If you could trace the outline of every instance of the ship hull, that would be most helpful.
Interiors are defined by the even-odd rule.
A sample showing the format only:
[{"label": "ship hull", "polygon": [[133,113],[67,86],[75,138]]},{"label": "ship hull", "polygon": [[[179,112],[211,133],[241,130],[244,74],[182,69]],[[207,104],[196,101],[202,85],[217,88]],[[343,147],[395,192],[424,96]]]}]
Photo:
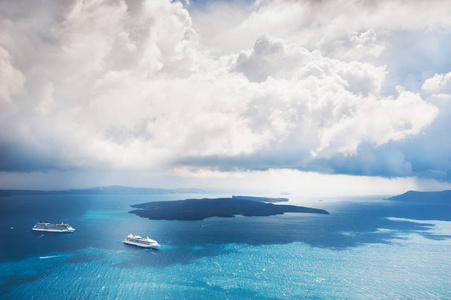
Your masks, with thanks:
[{"label": "ship hull", "polygon": [[75,231],[75,229],[56,229],[40,228],[32,228],[33,231],[38,231],[49,232],[66,233],[71,233]]},{"label": "ship hull", "polygon": [[160,246],[159,245],[151,244],[145,244],[137,243],[132,241],[124,240],[124,243],[130,245],[136,246],[144,248],[152,248],[156,249]]}]

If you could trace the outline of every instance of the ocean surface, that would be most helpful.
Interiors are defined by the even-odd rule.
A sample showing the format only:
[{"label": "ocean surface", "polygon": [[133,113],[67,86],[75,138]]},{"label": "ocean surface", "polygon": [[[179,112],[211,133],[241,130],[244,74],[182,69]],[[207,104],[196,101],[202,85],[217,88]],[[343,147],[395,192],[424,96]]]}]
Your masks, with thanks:
[{"label": "ocean surface", "polygon": [[[231,195],[169,195],[25,195],[0,198],[0,299],[451,299],[451,206],[445,206],[398,203],[386,200],[370,199],[313,200],[307,203],[300,199],[291,200],[289,204],[302,205],[329,210],[330,215],[295,214],[261,217],[211,218],[200,221],[160,221],[144,219],[129,213],[131,205],[145,202]],[[67,234],[36,232],[31,230],[37,221],[67,222],[77,230],[73,233]],[[152,237],[163,246],[158,250],[144,249],[123,244],[123,239],[130,233]]]}]

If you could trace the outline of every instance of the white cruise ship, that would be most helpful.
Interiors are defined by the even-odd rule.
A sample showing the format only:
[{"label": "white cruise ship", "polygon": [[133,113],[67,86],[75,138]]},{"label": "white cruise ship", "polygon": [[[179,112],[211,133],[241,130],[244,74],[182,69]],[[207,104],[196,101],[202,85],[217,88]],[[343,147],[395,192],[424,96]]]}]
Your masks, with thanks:
[{"label": "white cruise ship", "polygon": [[159,245],[157,241],[153,240],[148,237],[146,238],[142,238],[141,236],[135,235],[134,235],[130,233],[124,240],[124,243],[131,245],[133,245],[146,248],[157,248],[161,246]]},{"label": "white cruise ship", "polygon": [[43,222],[38,222],[31,230],[38,231],[57,232],[64,233],[70,232],[74,232],[76,230],[68,224],[61,223],[59,224],[54,224]]}]

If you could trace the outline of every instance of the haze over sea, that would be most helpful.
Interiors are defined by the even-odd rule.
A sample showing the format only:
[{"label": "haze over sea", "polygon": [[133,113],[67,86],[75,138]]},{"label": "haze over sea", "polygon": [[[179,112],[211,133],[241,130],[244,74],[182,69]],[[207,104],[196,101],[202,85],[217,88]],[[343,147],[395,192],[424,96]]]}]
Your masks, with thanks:
[{"label": "haze over sea", "polygon": [[[152,201],[174,200],[231,195],[171,194],[167,195],[19,195],[0,198],[0,237],[2,241],[0,255],[0,296],[6,299],[228,299],[451,299],[451,242],[450,205],[428,205],[389,201],[378,198],[330,199],[305,201],[294,197],[288,204],[302,205],[329,210],[330,215],[308,214],[289,214],[265,217],[210,218],[200,221],[178,221],[150,220],[128,213],[131,209],[130,205]],[[71,234],[56,234],[31,231],[37,221],[67,222],[77,230]],[[123,244],[123,239],[130,233],[148,236],[156,240],[163,246],[158,250],[144,249]]]}]

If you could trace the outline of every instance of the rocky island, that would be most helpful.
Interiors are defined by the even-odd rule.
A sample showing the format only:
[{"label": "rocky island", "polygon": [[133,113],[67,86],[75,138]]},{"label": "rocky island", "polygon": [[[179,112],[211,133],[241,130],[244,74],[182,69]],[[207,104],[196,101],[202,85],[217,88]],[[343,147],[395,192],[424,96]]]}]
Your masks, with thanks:
[{"label": "rocky island", "polygon": [[326,210],[290,205],[278,205],[257,201],[234,198],[217,198],[215,199],[206,198],[202,199],[192,199],[173,201],[168,201],[152,202],[133,205],[131,206],[138,209],[129,212],[145,218],[156,220],[202,220],[211,217],[223,217],[230,218],[237,215],[248,216],[267,216],[278,215],[286,213],[306,213],[329,214]]},{"label": "rocky island", "polygon": [[386,199],[388,200],[400,202],[416,203],[433,204],[451,204],[451,190],[445,190],[441,191],[423,191],[425,192],[417,191],[409,191],[403,194]]}]

